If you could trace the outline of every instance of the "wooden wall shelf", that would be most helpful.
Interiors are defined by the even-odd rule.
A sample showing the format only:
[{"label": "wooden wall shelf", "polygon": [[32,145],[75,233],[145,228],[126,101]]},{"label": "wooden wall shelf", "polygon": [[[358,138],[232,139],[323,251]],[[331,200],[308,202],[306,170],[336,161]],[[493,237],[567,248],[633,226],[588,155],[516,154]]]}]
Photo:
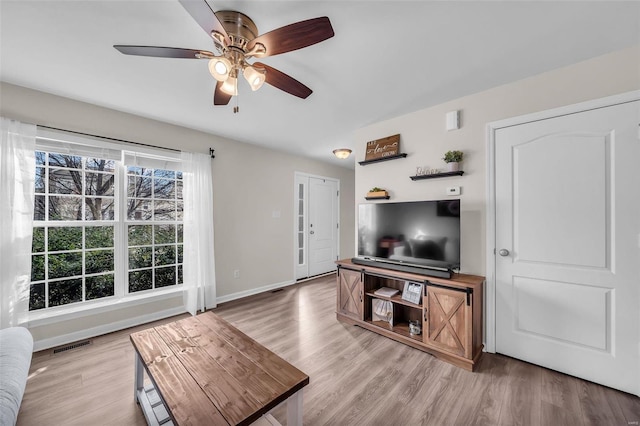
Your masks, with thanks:
[{"label": "wooden wall shelf", "polygon": [[365,197],[366,200],[389,200],[390,198],[390,196],[386,195],[388,196],[372,197]]},{"label": "wooden wall shelf", "polygon": [[430,174],[422,175],[410,176],[411,180],[416,180],[429,179],[445,177],[458,176],[462,176],[464,173],[464,171],[454,171],[452,172],[446,172]]},{"label": "wooden wall shelf", "polygon": [[375,163],[392,160],[407,157],[407,153],[402,153],[392,156],[384,157],[376,159],[371,160],[367,160],[358,162],[361,166],[364,166],[370,164]]}]

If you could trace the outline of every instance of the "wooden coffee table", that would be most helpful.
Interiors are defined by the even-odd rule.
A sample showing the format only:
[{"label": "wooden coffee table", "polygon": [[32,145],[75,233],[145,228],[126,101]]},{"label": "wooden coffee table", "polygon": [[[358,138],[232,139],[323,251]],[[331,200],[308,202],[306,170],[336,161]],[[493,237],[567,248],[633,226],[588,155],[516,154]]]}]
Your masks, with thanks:
[{"label": "wooden coffee table", "polygon": [[[287,424],[302,425],[302,388],[310,382],[308,376],[213,313],[207,312],[202,314],[134,333],[130,337],[136,352],[135,399],[141,406],[149,424],[178,425],[223,425],[250,424],[258,420],[282,402],[287,401]],[[145,370],[152,385],[143,386]]]}]

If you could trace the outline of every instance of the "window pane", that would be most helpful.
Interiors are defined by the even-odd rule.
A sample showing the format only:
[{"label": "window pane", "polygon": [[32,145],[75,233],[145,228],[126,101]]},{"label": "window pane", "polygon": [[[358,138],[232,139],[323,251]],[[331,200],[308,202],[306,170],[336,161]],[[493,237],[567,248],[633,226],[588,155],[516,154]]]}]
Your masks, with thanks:
[{"label": "window pane", "polygon": [[112,198],[91,198],[87,197],[85,200],[85,220],[115,220],[115,208],[114,204],[115,200]]},{"label": "window pane", "polygon": [[45,235],[43,227],[35,227],[33,229],[32,248],[32,252],[34,253],[45,252],[45,245],[44,241]]},{"label": "window pane", "polygon": [[152,193],[152,179],[150,178],[144,177],[128,176],[128,197],[135,198],[150,198]]},{"label": "window pane", "polygon": [[49,220],[82,220],[82,207],[81,198],[77,197],[51,196],[49,198]]},{"label": "window pane", "polygon": [[44,193],[45,191],[45,168],[41,167],[36,167],[35,180],[35,193]]},{"label": "window pane", "polygon": [[66,194],[82,194],[82,185],[81,174],[79,171],[64,169],[49,169],[49,193]]},{"label": "window pane", "polygon": [[154,220],[158,221],[159,220],[175,220],[175,215],[176,217],[175,211],[176,203],[173,201],[154,201]]},{"label": "window pane", "polygon": [[45,210],[46,212],[45,196],[36,195],[35,197],[34,208],[34,220],[45,220]]},{"label": "window pane", "polygon": [[158,288],[177,284],[176,283],[175,267],[165,267],[163,268],[155,268],[155,287]]},{"label": "window pane", "polygon": [[177,250],[178,256],[177,263],[181,264],[182,262],[183,264],[183,246],[184,245],[180,244],[177,246]]},{"label": "window pane", "polygon": [[176,173],[176,178],[178,179],[182,179],[183,177],[183,172],[179,171],[177,172]]},{"label": "window pane", "polygon": [[31,281],[41,281],[45,279],[45,255],[32,255],[31,272]]},{"label": "window pane", "polygon": [[178,201],[176,204],[176,220],[181,221],[183,220],[183,208],[184,204],[182,201]]},{"label": "window pane", "polygon": [[46,152],[36,151],[35,154],[36,165],[45,165],[46,161]]},{"label": "window pane", "polygon": [[178,226],[177,232],[178,230],[177,238],[177,242],[182,243],[183,241],[183,226],[184,225],[180,224]]},{"label": "window pane", "polygon": [[152,289],[152,269],[140,271],[135,271],[129,272],[129,291],[130,293],[139,291]]},{"label": "window pane", "polygon": [[49,279],[73,276],[78,276],[82,274],[82,253],[75,252],[69,253],[50,254],[48,257],[48,271]]},{"label": "window pane", "polygon": [[176,241],[176,229],[175,225],[154,225],[154,243],[158,244],[162,244],[173,243]]},{"label": "window pane", "polygon": [[91,300],[115,295],[114,294],[114,274],[106,274],[108,275],[103,275],[88,277],[86,279],[86,299]]},{"label": "window pane", "polygon": [[154,197],[156,198],[171,199],[175,198],[175,181],[166,179],[154,179]]},{"label": "window pane", "polygon": [[111,226],[105,226],[89,227],[89,226],[85,228],[85,248],[89,249],[94,248],[105,248],[114,246],[114,228]]},{"label": "window pane", "polygon": [[129,249],[129,269],[136,269],[148,267],[152,267],[152,247],[137,247]]},{"label": "window pane", "polygon": [[128,246],[147,245],[152,245],[152,225],[128,225]]},{"label": "window pane", "polygon": [[175,172],[170,170],[155,169],[154,172],[154,177],[157,177],[169,179],[175,179]]},{"label": "window pane", "polygon": [[85,257],[85,274],[93,274],[97,273],[104,272],[114,271],[114,254],[113,250],[99,250],[95,251],[90,251],[86,252]]},{"label": "window pane", "polygon": [[108,160],[93,158],[87,158],[85,168],[89,170],[105,171],[112,172],[115,170],[115,162],[112,160]]},{"label": "window pane", "polygon": [[103,195],[114,196],[114,175],[112,174],[99,173],[87,172],[85,175],[85,195]]},{"label": "window pane", "polygon": [[177,269],[178,271],[177,284],[183,284],[183,267],[182,265],[178,265]]},{"label": "window pane", "polygon": [[155,252],[155,265],[157,266],[175,264],[176,262],[176,248],[173,244],[168,246],[160,246],[156,247]]},{"label": "window pane", "polygon": [[183,182],[181,181],[177,181],[176,184],[176,195],[178,199],[182,199],[183,197]]},{"label": "window pane", "polygon": [[82,249],[82,227],[49,227],[48,248],[49,251],[61,251]]},{"label": "window pane", "polygon": [[45,283],[40,283],[38,284],[32,284],[30,287],[29,310],[35,310],[45,308]]},{"label": "window pane", "polygon": [[82,159],[80,156],[66,155],[53,153],[49,153],[49,165],[54,166],[70,168],[81,168],[82,164]]},{"label": "window pane", "polygon": [[148,201],[139,199],[134,200],[129,200],[128,205],[128,209],[127,216],[129,220],[152,220],[152,201]]},{"label": "window pane", "polygon": [[151,176],[153,170],[149,169],[135,166],[128,166],[127,171],[128,174],[136,175],[141,176]]},{"label": "window pane", "polygon": [[66,280],[49,283],[49,306],[57,306],[82,301],[82,281],[81,277],[76,279]]}]

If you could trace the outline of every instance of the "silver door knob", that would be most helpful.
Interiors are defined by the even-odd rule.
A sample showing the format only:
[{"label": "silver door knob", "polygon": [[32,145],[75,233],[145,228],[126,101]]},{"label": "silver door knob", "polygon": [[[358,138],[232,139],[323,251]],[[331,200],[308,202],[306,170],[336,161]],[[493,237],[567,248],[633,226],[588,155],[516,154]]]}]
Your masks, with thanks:
[{"label": "silver door knob", "polygon": [[310,231],[310,234],[314,234],[314,231]]},{"label": "silver door knob", "polygon": [[504,249],[500,249],[498,252],[499,255],[505,257],[503,256],[508,256],[510,252],[508,251],[510,250]]}]

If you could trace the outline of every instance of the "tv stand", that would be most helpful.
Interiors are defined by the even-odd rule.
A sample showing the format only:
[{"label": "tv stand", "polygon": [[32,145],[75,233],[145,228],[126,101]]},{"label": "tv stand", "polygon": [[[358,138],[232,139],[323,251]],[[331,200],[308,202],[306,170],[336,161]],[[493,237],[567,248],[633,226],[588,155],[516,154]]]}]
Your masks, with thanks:
[{"label": "tv stand", "polygon": [[350,260],[355,264],[364,265],[388,269],[403,272],[411,273],[428,276],[451,279],[452,272],[443,268],[439,269],[433,268],[426,266],[418,266],[414,265],[380,261],[371,259],[354,257]]},{"label": "tv stand", "polygon": [[[425,276],[423,271],[419,274],[390,268],[390,264],[374,261],[370,261],[374,266],[346,259],[335,262],[338,266],[337,283],[337,307],[336,316],[339,321],[359,326],[428,353],[440,359],[470,371],[474,371],[482,354],[482,313],[484,277],[464,274],[454,274],[449,278]],[[401,298],[405,282],[422,284],[422,293],[420,303],[414,303]],[[373,305],[382,301],[392,302],[392,314],[389,321],[378,320]],[[374,293],[382,287],[386,287],[399,290],[399,294],[388,297]],[[422,327],[421,334],[412,334],[409,325],[410,321],[419,323]]]}]

